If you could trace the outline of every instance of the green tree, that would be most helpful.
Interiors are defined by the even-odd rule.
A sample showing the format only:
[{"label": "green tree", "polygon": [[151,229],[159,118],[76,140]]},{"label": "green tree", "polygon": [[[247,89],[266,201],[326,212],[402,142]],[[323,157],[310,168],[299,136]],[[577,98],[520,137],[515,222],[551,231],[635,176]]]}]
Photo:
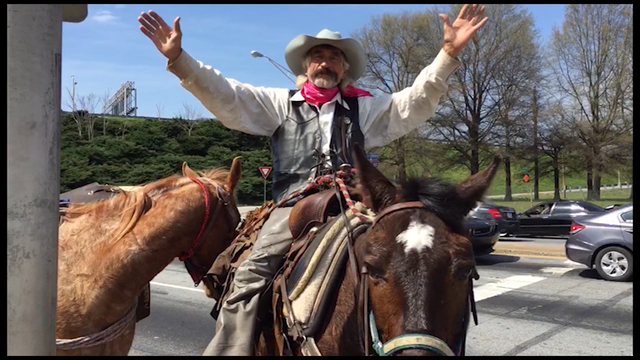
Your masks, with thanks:
[{"label": "green tree", "polygon": [[587,172],[588,200],[600,200],[601,175],[605,172],[616,143],[621,136],[630,132],[631,123],[624,115],[625,108],[632,111],[632,84],[633,72],[632,61],[633,35],[632,4],[571,4],[566,7],[564,20],[561,29],[554,28],[549,56],[558,89],[566,96],[563,106],[566,112],[567,126],[571,127],[585,147],[584,156]]}]

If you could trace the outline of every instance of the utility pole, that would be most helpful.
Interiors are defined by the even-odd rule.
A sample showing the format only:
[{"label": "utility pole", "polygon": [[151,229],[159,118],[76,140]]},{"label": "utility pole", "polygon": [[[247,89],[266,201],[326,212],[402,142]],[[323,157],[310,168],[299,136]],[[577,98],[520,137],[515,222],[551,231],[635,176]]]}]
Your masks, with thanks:
[{"label": "utility pole", "polygon": [[72,93],[71,97],[72,105],[72,114],[75,114],[76,109],[75,98],[75,86],[77,83],[75,80],[75,76],[73,75],[71,75],[72,81]]},{"label": "utility pole", "polygon": [[566,192],[567,188],[566,186],[565,177],[566,169],[564,163],[562,166],[562,181],[563,195],[563,199],[566,199]]},{"label": "utility pole", "polygon": [[539,159],[538,124],[538,112],[539,108],[538,103],[538,95],[537,88],[533,88],[533,115],[532,113],[533,120],[533,141],[534,163],[534,170],[533,195],[533,200],[539,200],[539,179],[540,175],[539,166]]},{"label": "utility pole", "polygon": [[62,21],[82,22],[87,14],[87,5],[63,4],[44,5],[40,4],[28,5],[7,4],[7,91],[7,255],[7,355],[55,355],[56,347],[58,223],[59,190],[60,186],[61,73]]},{"label": "utility pole", "polygon": [[620,189],[621,189],[621,174],[620,170],[617,170],[618,180],[617,188]]}]

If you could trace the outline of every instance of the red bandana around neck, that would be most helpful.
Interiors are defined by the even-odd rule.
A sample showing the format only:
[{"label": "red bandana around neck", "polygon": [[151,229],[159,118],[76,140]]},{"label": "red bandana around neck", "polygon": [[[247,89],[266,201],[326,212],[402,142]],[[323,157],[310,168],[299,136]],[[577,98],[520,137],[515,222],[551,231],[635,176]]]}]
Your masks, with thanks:
[{"label": "red bandana around neck", "polygon": [[[319,107],[323,104],[332,100],[339,90],[338,86],[328,89],[316,87],[311,81],[306,81],[301,89],[301,94],[306,101]],[[341,91],[341,95],[345,97],[373,96],[372,94],[365,90],[357,88],[349,84],[344,91]]]}]

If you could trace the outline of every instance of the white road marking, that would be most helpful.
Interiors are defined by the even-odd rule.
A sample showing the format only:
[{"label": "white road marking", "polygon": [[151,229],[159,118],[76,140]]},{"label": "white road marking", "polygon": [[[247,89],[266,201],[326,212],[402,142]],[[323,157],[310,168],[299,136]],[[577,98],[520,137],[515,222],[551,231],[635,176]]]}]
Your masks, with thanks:
[{"label": "white road marking", "polygon": [[168,287],[185,290],[200,292],[204,293],[204,291],[200,289],[191,287],[193,288],[174,285],[161,283],[152,281],[150,284],[155,285]]},{"label": "white road marking", "polygon": [[534,276],[530,275],[515,275],[501,280],[495,283],[490,283],[474,288],[474,297],[476,302],[496,296],[537,282],[546,279],[545,277]]},{"label": "white road marking", "polygon": [[563,263],[579,267],[583,267],[586,265],[576,262],[575,262],[571,260],[567,260]]},{"label": "white road marking", "polygon": [[411,250],[414,249],[419,252],[425,247],[431,248],[433,244],[433,238],[435,233],[435,229],[432,226],[415,221],[412,221],[407,229],[398,235],[396,239],[399,243],[405,244],[405,253],[407,253]]},{"label": "white road marking", "polygon": [[544,273],[559,274],[563,274],[569,271],[574,270],[574,268],[570,267],[546,267],[539,270]]}]

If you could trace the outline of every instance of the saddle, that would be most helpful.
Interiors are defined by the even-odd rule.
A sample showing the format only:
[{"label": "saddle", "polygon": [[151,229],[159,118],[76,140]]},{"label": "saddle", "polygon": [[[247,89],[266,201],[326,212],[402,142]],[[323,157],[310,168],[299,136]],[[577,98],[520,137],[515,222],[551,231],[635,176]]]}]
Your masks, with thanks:
[{"label": "saddle", "polygon": [[[335,189],[327,189],[308,196],[304,198],[295,204],[290,214],[289,221],[289,227],[294,239],[298,239],[309,231],[313,227],[326,223],[328,217],[338,215],[340,212],[339,202]],[[345,206],[343,200],[343,207]]]},{"label": "saddle", "polygon": [[[276,347],[282,356],[284,352],[285,332],[295,340],[312,338],[320,328],[327,312],[336,303],[332,302],[339,281],[347,263],[348,255],[349,229],[354,240],[371,226],[375,215],[361,203],[357,202],[354,207],[367,218],[363,219],[348,211],[343,216],[340,211],[323,213],[319,211],[314,213],[301,211],[301,213],[312,213],[320,216],[315,218],[300,218],[307,219],[305,229],[311,223],[315,223],[295,241],[286,257],[285,264],[275,279],[272,291],[272,310],[274,318],[274,332],[276,339]],[[309,355],[319,355],[315,346]],[[332,204],[329,200],[325,203],[316,198],[319,203]],[[329,210],[331,206],[321,207]],[[345,225],[345,217],[349,227]],[[301,205],[302,210],[306,205]]]},{"label": "saddle", "polygon": [[[308,195],[295,204],[289,216],[289,224],[294,240],[282,266],[263,293],[260,318],[265,319],[266,312],[271,312],[271,317],[261,325],[269,328],[272,324],[276,342],[276,349],[282,355],[284,351],[285,333],[295,339],[304,336],[311,337],[317,332],[328,309],[333,305],[330,301],[335,294],[334,290],[347,262],[347,242],[349,238],[340,206],[346,211],[347,207],[342,197],[338,197],[334,187]],[[262,228],[275,204],[271,201],[248,214],[239,227],[238,234],[224,252],[217,257],[204,280],[206,284],[205,291],[208,297],[215,299],[216,303],[210,314],[216,320],[225,300],[231,293],[235,272],[239,266],[250,254]],[[354,239],[368,229],[373,220],[373,215],[362,203],[356,202],[355,207],[368,218],[364,221],[348,210],[346,214]]]},{"label": "saddle", "polygon": [[[124,191],[115,186],[104,185],[94,182],[72,190],[60,194],[59,207],[59,214],[63,216],[70,203],[87,203],[107,199],[118,195]],[[136,310],[136,323],[150,315],[150,283],[146,283],[148,284],[142,288],[138,298],[138,304]]]}]

